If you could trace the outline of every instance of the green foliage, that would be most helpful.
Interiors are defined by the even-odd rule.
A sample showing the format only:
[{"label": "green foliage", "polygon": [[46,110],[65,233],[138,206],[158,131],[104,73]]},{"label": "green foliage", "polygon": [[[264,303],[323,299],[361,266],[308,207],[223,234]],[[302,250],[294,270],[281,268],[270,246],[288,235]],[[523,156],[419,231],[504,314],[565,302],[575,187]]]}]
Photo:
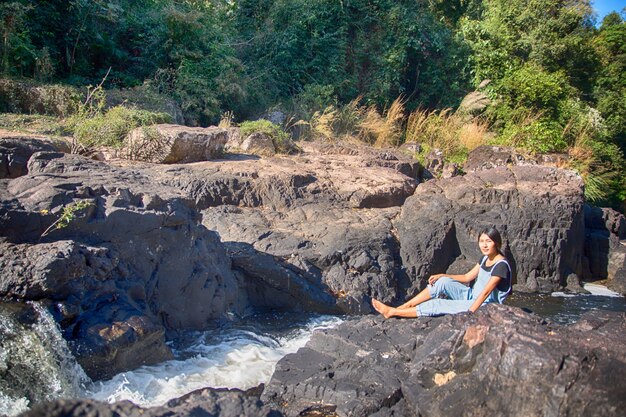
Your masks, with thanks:
[{"label": "green foliage", "polygon": [[513,145],[517,147],[523,148],[532,153],[539,153],[562,152],[566,150],[567,145],[563,138],[563,128],[557,123],[549,119],[543,118],[536,120],[532,120],[527,123],[522,123],[508,122],[500,134],[500,140],[505,144]]},{"label": "green foliage", "polygon": [[[401,95],[405,96],[409,109],[420,105],[457,104],[466,84],[465,63],[467,51],[447,26],[437,20],[425,4],[419,2],[382,0],[374,2],[363,0],[340,2],[328,0],[305,0],[289,1],[265,1],[261,7],[254,2],[239,2],[236,12],[237,27],[258,27],[257,31],[248,35],[239,55],[244,63],[251,80],[251,98],[267,107],[264,103],[280,101],[299,95],[307,102],[314,90],[345,105],[361,95],[365,104],[374,104],[383,109]],[[304,119],[334,102],[327,102],[322,105],[315,105],[298,116]]]},{"label": "green foliage", "polygon": [[58,84],[44,84],[25,79],[18,79],[0,78],[0,112],[25,113],[29,114],[31,113],[51,115],[65,117],[76,111],[81,100],[80,93],[74,88]]},{"label": "green foliage", "polygon": [[80,146],[80,149],[84,151],[100,146],[106,146],[117,147],[121,146],[126,135],[133,129],[142,126],[171,122],[171,117],[165,113],[155,113],[143,110],[132,109],[121,106],[115,106],[102,113],[98,113],[90,117],[86,117],[83,115],[76,115],[71,118],[69,124],[73,131],[74,138]]},{"label": "green foliage", "polygon": [[2,73],[9,75],[24,75],[29,65],[33,64],[34,56],[33,52],[34,48],[28,35],[28,31],[26,25],[26,15],[33,8],[29,6],[16,1],[0,3],[0,32],[2,36],[1,54],[0,57]]},{"label": "green foliage", "polygon": [[605,18],[598,34],[594,40],[594,45],[601,59],[601,64],[595,87],[594,94],[597,100],[597,108],[604,117],[604,123],[608,137],[612,138],[621,148],[626,153],[626,22],[616,13],[612,13]]},{"label": "green foliage", "polygon": [[[43,238],[52,231],[64,228],[68,226],[77,219],[77,215],[82,211],[94,206],[94,202],[87,200],[80,200],[64,206],[61,212],[60,217],[56,220],[42,233],[41,237]],[[48,214],[48,210],[43,210],[40,214]]]},{"label": "green foliage", "polygon": [[[597,30],[589,0],[275,0],[87,0],[49,1],[11,0],[0,3],[0,71],[5,78],[31,77],[42,81],[78,85],[94,85],[108,75],[100,88],[142,88],[177,102],[188,125],[213,125],[228,111],[236,120],[253,119],[275,107],[306,121],[312,135],[334,141],[330,135],[339,132],[373,142],[397,143],[397,120],[418,109],[428,110],[430,131],[444,132],[435,122],[447,108],[454,108],[469,90],[487,78],[492,82],[483,90],[493,101],[485,117],[498,142],[515,145],[536,153],[572,150],[583,137],[601,165],[622,172],[616,163],[626,150],[626,30],[622,16],[616,13],[607,16]],[[70,123],[87,147],[97,143],[115,144],[126,128],[160,118],[105,112],[97,91],[80,107]],[[40,94],[37,89],[10,88],[5,95],[0,82],[0,111],[69,115],[69,107],[49,112],[54,103],[62,101],[60,94]],[[591,193],[597,201],[615,201],[625,187],[606,172],[601,180],[588,173],[589,188],[603,191]],[[438,141],[453,149],[471,149],[469,145],[454,145],[467,130],[461,123],[450,134],[438,133]],[[388,114],[393,102],[400,97],[405,114]],[[477,143],[485,137],[482,126],[475,125],[473,137]],[[603,157],[600,150],[616,148]]]},{"label": "green foliage", "polygon": [[560,104],[567,96],[567,90],[568,86],[564,73],[560,72],[554,73],[549,73],[535,63],[528,63],[516,70],[512,71],[500,80],[498,84],[497,91],[502,98],[503,103],[512,108],[524,108],[538,111],[547,112],[551,116],[558,116]]},{"label": "green foliage", "polygon": [[581,91],[590,92],[596,58],[588,42],[593,34],[593,23],[591,19],[591,7],[587,0],[484,0],[482,13],[477,16],[465,16],[461,22],[461,32],[473,51],[472,57],[474,77],[476,85],[485,79],[498,80],[503,78],[509,71],[514,70],[527,62],[532,62],[550,72],[564,70],[573,85]]}]

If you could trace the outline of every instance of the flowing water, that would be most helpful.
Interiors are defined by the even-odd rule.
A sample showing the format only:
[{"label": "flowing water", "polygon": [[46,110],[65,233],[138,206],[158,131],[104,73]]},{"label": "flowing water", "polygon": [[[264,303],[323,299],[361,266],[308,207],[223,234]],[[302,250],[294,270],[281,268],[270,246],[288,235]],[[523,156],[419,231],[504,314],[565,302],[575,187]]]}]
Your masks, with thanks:
[{"label": "flowing water", "polygon": [[585,284],[584,288],[591,294],[583,295],[577,295],[558,292],[550,294],[532,294],[514,293],[507,299],[506,304],[523,308],[552,321],[561,324],[568,324],[576,322],[584,313],[595,310],[626,312],[626,298],[599,285],[591,283]]},{"label": "flowing water", "polygon": [[130,372],[122,373],[107,381],[92,382],[74,360],[53,319],[46,310],[34,304],[25,325],[15,319],[15,310],[20,306],[0,303],[0,415],[15,416],[36,403],[57,398],[89,398],[109,402],[127,400],[144,407],[157,406],[195,390],[206,387],[247,389],[269,381],[277,362],[286,354],[295,352],[307,342],[314,330],[336,326],[343,319],[331,316],[274,313],[258,315],[237,323],[229,323],[208,331],[182,333],[171,346],[176,359],[154,366],[145,366]]},{"label": "flowing water", "polygon": [[0,303],[0,414],[15,415],[28,409],[29,405],[62,397],[79,397],[90,380],[74,359],[54,320],[46,310],[37,304],[14,304]]},{"label": "flowing water", "polygon": [[[12,304],[0,303],[0,415],[14,416],[36,403],[57,398],[89,398],[109,402],[129,400],[143,407],[157,406],[195,390],[206,387],[250,388],[269,381],[277,362],[285,355],[296,351],[306,343],[315,329],[334,327],[343,321],[339,317],[286,313],[271,313],[258,315],[243,321],[228,323],[209,331],[181,333],[170,345],[176,359],[154,366],[145,366],[130,372],[122,373],[107,381],[93,382],[87,377],[72,356],[55,322],[47,311],[36,304]],[[513,294],[506,303],[522,307],[548,319],[563,324],[575,322],[584,312],[597,309],[626,312],[626,299],[601,287],[591,285],[586,287],[593,295],[576,296],[560,293],[549,295],[533,295]]]}]

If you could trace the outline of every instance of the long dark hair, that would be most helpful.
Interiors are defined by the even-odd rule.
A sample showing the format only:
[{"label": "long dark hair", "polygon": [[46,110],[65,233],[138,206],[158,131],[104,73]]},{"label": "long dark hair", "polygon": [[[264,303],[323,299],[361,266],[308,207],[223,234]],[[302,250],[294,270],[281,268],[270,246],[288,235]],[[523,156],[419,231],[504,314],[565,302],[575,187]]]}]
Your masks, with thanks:
[{"label": "long dark hair", "polygon": [[487,227],[479,232],[477,240],[480,241],[480,236],[484,234],[488,236],[494,243],[497,251],[500,255],[504,256],[502,249],[502,238],[498,230],[494,227]]}]

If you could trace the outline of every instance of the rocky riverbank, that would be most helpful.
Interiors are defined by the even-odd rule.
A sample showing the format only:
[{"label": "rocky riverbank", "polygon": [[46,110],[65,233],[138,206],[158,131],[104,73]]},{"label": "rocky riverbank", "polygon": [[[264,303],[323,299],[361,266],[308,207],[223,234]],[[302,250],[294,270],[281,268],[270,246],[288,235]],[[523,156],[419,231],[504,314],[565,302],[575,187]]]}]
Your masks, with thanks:
[{"label": "rocky riverbank", "polygon": [[621,339],[626,327],[624,313],[593,313],[585,316],[574,325],[563,326],[551,323],[517,308],[498,305],[490,305],[474,314],[412,320],[383,319],[379,316],[365,316],[347,321],[333,329],[316,332],[305,347],[281,360],[269,384],[249,391],[202,389],[158,407],[144,409],[127,402],[108,404],[91,401],[63,400],[31,410],[24,417],[97,415],[102,416],[140,416],[202,415],[226,417],[245,416],[378,416],[435,416],[466,415],[499,416],[504,415],[619,416],[626,405],[626,390],[620,380],[626,369],[626,347]]},{"label": "rocky riverbank", "polygon": [[[157,363],[172,357],[166,341],[182,330],[201,329],[220,320],[235,320],[259,307],[355,315],[371,313],[370,297],[398,303],[424,286],[427,275],[441,271],[458,272],[477,262],[476,232],[487,225],[497,225],[507,242],[507,254],[514,266],[515,290],[535,292],[569,291],[581,292],[580,280],[595,277],[608,279],[609,286],[624,294],[626,221],[617,212],[585,206],[582,180],[573,172],[516,158],[510,150],[479,149],[465,175],[439,179],[401,150],[379,150],[347,144],[301,143],[301,152],[291,156],[260,157],[250,154],[231,154],[219,159],[183,164],[158,164],[117,159],[104,162],[64,153],[54,143],[13,137],[0,140],[0,295],[6,299],[41,301],[51,309],[79,363],[92,378],[99,379],[146,364]],[[70,213],[64,228],[51,227],[79,201],[86,208]],[[264,398],[282,404],[275,387],[265,391]],[[488,166],[475,161],[498,152]],[[223,143],[224,135],[213,128],[207,138],[216,137]],[[423,326],[423,320],[404,326]],[[206,158],[221,156],[207,152]]]}]

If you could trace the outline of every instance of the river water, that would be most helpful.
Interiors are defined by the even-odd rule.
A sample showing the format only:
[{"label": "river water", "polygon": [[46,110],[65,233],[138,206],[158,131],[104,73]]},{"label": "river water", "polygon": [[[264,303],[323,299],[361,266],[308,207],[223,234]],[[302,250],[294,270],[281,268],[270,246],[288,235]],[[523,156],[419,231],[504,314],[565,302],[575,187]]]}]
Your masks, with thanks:
[{"label": "river water", "polygon": [[[28,409],[33,403],[58,398],[89,398],[109,402],[128,400],[145,407],[157,406],[195,390],[206,387],[250,388],[269,381],[277,362],[285,355],[296,351],[305,344],[316,329],[335,327],[344,320],[340,317],[283,313],[260,314],[239,322],[227,323],[209,331],[183,333],[170,345],[176,359],[154,366],[145,366],[131,372],[122,373],[107,381],[92,382],[75,362],[53,319],[46,310],[34,304],[39,317],[31,326],[22,326],[10,320],[6,312],[0,307],[0,415],[14,416]],[[548,319],[563,324],[575,322],[584,312],[597,309],[626,312],[626,299],[601,287],[592,285],[586,287],[593,295],[576,296],[560,293],[549,295],[535,295],[513,294],[506,304],[522,307]]]},{"label": "river water", "polygon": [[170,345],[176,359],[154,366],[145,366],[130,372],[121,373],[107,381],[92,382],[75,361],[54,320],[44,308],[33,304],[38,317],[32,326],[21,324],[12,319],[6,305],[0,304],[0,415],[14,416],[26,410],[35,403],[58,398],[89,398],[107,402],[127,400],[144,407],[158,406],[197,389],[206,387],[247,389],[269,381],[276,364],[282,357],[303,347],[316,329],[334,327],[343,321],[341,317],[288,313],[274,313],[260,314],[239,322],[227,323],[208,331],[183,333]]}]

